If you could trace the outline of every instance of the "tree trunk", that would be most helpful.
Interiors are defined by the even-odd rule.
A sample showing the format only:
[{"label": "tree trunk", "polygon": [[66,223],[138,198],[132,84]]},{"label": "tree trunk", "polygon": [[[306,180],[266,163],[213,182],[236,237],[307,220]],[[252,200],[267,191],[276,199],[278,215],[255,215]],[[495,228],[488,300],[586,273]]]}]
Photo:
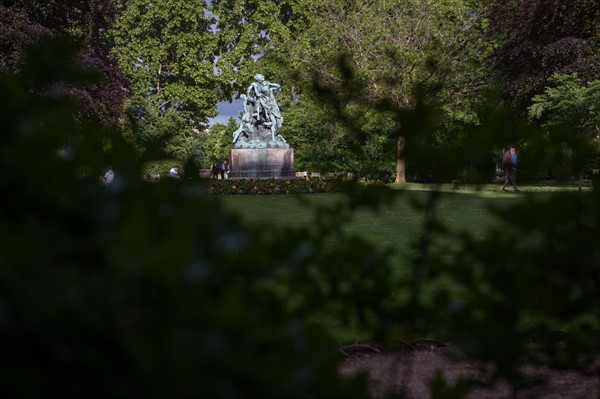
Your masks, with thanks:
[{"label": "tree trunk", "polygon": [[399,133],[397,140],[397,149],[396,170],[396,174],[395,183],[406,183],[405,170],[405,161],[404,157],[405,147],[405,137]]}]

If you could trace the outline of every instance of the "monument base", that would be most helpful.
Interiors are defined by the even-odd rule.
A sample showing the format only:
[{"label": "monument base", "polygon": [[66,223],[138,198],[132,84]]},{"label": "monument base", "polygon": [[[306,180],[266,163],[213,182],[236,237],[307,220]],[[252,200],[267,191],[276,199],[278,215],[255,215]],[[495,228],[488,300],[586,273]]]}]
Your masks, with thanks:
[{"label": "monument base", "polygon": [[290,179],[295,177],[294,170],[294,148],[235,148],[231,150],[229,165],[230,170],[229,177],[235,179],[248,179],[252,178],[259,179],[267,179],[271,178],[280,179]]}]

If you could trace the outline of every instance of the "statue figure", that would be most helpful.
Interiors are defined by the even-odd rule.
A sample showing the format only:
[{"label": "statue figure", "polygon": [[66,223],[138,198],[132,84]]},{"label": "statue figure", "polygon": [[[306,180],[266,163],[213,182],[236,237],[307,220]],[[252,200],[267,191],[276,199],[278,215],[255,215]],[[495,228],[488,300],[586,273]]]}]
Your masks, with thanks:
[{"label": "statue figure", "polygon": [[286,141],[279,133],[283,123],[283,117],[275,97],[274,90],[281,90],[281,85],[267,81],[261,73],[254,76],[255,80],[248,88],[246,95],[242,94],[240,97],[244,105],[244,110],[241,116],[242,120],[239,127],[234,134],[233,139],[234,147],[242,148],[289,147]]},{"label": "statue figure", "polygon": [[246,140],[251,140],[253,135],[252,115],[251,106],[246,95],[243,94],[240,96],[243,102],[244,110],[240,111],[240,115],[241,121],[239,128],[233,133],[233,143],[236,144],[242,134],[246,137]]}]

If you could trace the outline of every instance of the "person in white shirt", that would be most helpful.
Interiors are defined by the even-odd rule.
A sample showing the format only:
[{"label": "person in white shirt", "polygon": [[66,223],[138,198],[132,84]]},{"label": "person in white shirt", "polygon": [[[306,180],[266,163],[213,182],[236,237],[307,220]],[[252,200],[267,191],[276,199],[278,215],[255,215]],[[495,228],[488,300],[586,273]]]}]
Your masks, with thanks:
[{"label": "person in white shirt", "polygon": [[179,179],[180,178],[179,171],[179,167],[177,166],[175,166],[171,168],[169,172],[171,178]]},{"label": "person in white shirt", "polygon": [[112,168],[113,167],[109,167],[107,171],[105,172],[104,177],[104,184],[106,185],[110,185],[114,182],[115,176],[115,174]]}]

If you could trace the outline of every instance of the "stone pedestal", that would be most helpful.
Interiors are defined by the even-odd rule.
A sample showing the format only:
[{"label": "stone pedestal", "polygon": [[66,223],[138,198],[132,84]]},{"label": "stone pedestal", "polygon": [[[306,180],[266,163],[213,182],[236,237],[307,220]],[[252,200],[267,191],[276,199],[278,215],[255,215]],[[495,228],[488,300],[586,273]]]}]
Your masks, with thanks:
[{"label": "stone pedestal", "polygon": [[289,179],[295,177],[294,170],[294,148],[235,148],[231,150],[229,163],[230,172],[229,177],[235,179],[251,179],[249,178],[262,179],[274,178],[279,179]]}]

